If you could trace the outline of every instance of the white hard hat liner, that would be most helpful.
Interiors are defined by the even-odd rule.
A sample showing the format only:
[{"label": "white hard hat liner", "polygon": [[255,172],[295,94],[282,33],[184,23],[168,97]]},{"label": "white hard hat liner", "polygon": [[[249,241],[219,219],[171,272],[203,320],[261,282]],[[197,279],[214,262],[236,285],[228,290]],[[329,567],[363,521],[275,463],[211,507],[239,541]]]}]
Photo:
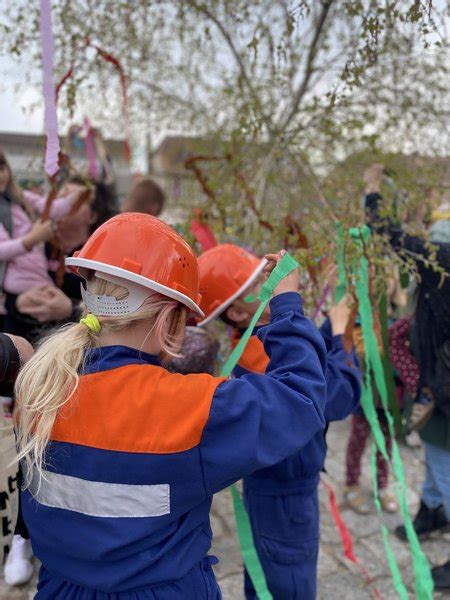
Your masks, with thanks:
[{"label": "white hard hat liner", "polygon": [[147,288],[141,286],[112,275],[107,275],[100,272],[95,272],[96,277],[124,287],[128,290],[128,296],[119,300],[113,296],[105,295],[97,295],[92,293],[81,285],[81,292],[82,298],[89,312],[97,316],[110,316],[110,317],[127,315],[136,312],[143,304],[152,292]]}]

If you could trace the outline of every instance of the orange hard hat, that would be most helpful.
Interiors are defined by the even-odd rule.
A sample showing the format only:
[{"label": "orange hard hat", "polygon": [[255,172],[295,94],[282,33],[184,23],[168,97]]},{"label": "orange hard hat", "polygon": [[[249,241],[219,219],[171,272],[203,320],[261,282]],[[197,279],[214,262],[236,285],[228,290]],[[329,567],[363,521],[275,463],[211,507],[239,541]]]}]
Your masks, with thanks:
[{"label": "orange hard hat", "polygon": [[261,260],[245,250],[233,244],[220,244],[201,254],[198,259],[200,278],[201,308],[205,315],[205,319],[199,324],[204,325],[225,311],[228,306],[248,289],[261,273],[267,262],[265,259]]},{"label": "orange hard hat", "polygon": [[[66,265],[75,268],[82,277],[85,269],[93,270],[101,278],[120,283],[126,287],[136,290],[140,297],[145,291],[144,297],[150,294],[145,290],[153,290],[178,301],[201,316],[199,288],[199,270],[196,256],[184,239],[171,227],[155,217],[140,213],[123,213],[112,218],[99,227],[91,236],[80,251],[72,257],[66,259]],[[104,314],[121,314],[119,305],[109,309],[102,303]],[[130,309],[124,312],[134,312]]]}]

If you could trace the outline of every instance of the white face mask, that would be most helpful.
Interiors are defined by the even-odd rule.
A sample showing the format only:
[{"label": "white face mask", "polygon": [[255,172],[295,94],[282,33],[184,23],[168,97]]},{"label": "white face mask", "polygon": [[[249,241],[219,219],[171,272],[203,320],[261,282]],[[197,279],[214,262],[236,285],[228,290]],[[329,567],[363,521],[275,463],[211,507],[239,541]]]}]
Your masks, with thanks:
[{"label": "white face mask", "polygon": [[115,276],[99,272],[95,272],[95,276],[99,278],[126,288],[129,292],[126,298],[119,300],[112,296],[104,295],[97,295],[92,293],[81,284],[81,292],[82,298],[89,312],[97,316],[120,316],[130,314],[137,311],[152,292],[150,289]]}]

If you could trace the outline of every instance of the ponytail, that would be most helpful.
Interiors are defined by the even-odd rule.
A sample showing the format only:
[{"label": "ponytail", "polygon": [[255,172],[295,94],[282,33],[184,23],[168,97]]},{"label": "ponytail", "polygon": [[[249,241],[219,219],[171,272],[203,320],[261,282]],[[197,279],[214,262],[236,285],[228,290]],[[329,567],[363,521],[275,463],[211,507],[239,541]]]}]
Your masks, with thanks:
[{"label": "ponytail", "polygon": [[18,406],[17,418],[18,422],[17,433],[17,442],[19,450],[18,460],[25,460],[25,487],[30,484],[34,466],[42,473],[45,448],[49,441],[54,422],[59,410],[73,395],[78,385],[80,368],[85,350],[93,345],[91,332],[85,325],[79,323],[66,326],[57,333],[45,339],[36,353],[20,372],[16,383],[15,390]]}]

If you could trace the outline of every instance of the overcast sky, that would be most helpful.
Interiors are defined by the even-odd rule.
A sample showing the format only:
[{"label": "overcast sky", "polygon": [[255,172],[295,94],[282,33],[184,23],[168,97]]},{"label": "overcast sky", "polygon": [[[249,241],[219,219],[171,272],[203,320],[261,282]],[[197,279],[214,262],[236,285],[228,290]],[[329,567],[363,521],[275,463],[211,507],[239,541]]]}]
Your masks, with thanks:
[{"label": "overcast sky", "polygon": [[23,107],[27,106],[31,102],[36,102],[38,99],[37,95],[31,89],[28,93],[22,94],[14,94],[11,89],[7,90],[2,89],[0,99],[0,131],[22,132],[33,133],[42,133],[42,110],[38,109],[31,114],[24,112]]},{"label": "overcast sky", "polygon": [[[28,87],[24,86],[23,76],[15,63],[6,57],[0,57],[0,71],[1,75],[0,84],[0,131],[33,132],[42,132],[43,128],[43,121],[42,98],[40,91],[34,87]],[[16,87],[20,82],[21,88],[20,92],[16,91]]]},{"label": "overcast sky", "polygon": [[[31,81],[28,86],[25,80],[30,73],[29,64],[26,70],[22,70],[11,58],[0,56],[0,131],[38,133],[43,132],[43,111],[42,92],[40,87],[41,71],[37,66],[31,70]],[[82,101],[77,97],[77,107],[75,119],[81,121],[85,115]],[[445,5],[446,0],[435,0],[435,5],[439,8]],[[0,0],[0,10],[2,3],[6,0]],[[16,89],[20,84],[20,90]],[[60,122],[61,127],[65,126]]]}]

